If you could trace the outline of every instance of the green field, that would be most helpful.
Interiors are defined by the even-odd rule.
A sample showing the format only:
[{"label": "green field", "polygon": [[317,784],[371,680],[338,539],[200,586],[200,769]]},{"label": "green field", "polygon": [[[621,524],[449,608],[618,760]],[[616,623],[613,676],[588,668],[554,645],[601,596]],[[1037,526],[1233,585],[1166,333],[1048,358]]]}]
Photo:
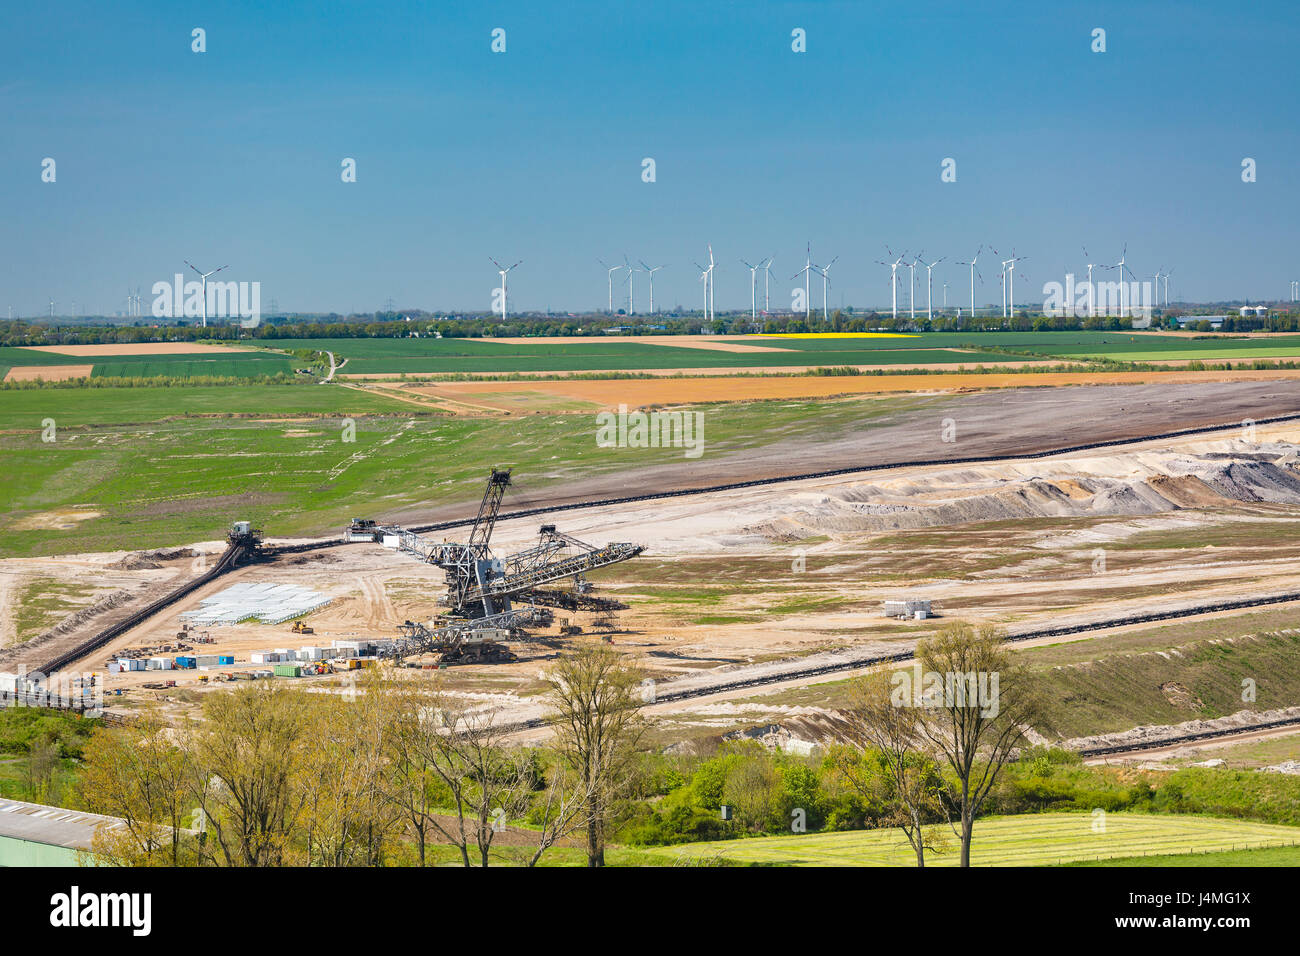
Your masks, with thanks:
[{"label": "green field", "polygon": [[[1095,819],[1092,814],[1054,813],[985,818],[976,821],[972,846],[972,866],[1039,866],[1095,860],[1124,859],[1216,851],[1300,845],[1300,828],[1198,816],[1111,813]],[[683,862],[721,859],[750,864],[808,866],[915,866],[915,855],[898,830],[869,830],[788,836],[761,837],[680,845],[646,850],[648,854]],[[944,852],[929,855],[927,866],[956,866],[960,863],[959,845],[954,838]],[[1094,828],[1104,822],[1102,833]]]},{"label": "green field", "polygon": [[[596,442],[593,414],[529,415],[525,429],[514,418],[455,418],[438,415],[397,400],[334,385],[240,387],[94,388],[0,391],[0,430],[6,430],[0,463],[0,551],[14,556],[166,546],[216,538],[233,519],[249,517],[273,535],[330,533],[356,514],[380,518],[407,509],[477,502],[489,466],[514,465],[520,493],[550,484],[682,459],[683,449],[599,448]],[[704,406],[706,458],[799,435],[829,440],[905,410],[945,407],[948,398],[903,396],[836,402],[761,402]],[[56,441],[42,442],[42,421],[56,422]],[[355,442],[344,441],[347,418],[355,423]],[[52,528],[52,516],[74,527]]]},{"label": "green field", "polygon": [[1232,850],[1164,855],[1157,857],[1129,857],[1115,858],[1102,861],[1081,861],[1065,865],[1080,867],[1172,867],[1188,868],[1217,867],[1300,867],[1300,845],[1244,850]]},{"label": "green field", "polygon": [[731,338],[726,341],[788,350],[780,352],[731,353],[656,343],[652,335],[639,342],[608,341],[593,337],[537,345],[451,338],[404,338],[374,339],[327,338],[274,340],[276,347],[329,350],[348,361],[345,374],[364,374],[624,370],[690,368],[732,368],[820,366],[938,364],[942,365],[1011,364],[1037,359],[1079,361],[1098,357],[1130,361],[1284,357],[1300,355],[1300,335],[1253,339],[1224,336],[1193,338],[1149,332],[1076,331],[1072,332],[948,332],[876,337],[819,336],[803,338],[757,335]]},{"label": "green field", "polygon": [[206,353],[195,354],[117,356],[93,363],[93,377],[174,377],[183,378],[203,376],[246,378],[291,373],[296,366],[293,360],[282,356],[265,353]]},{"label": "green field", "polygon": [[209,350],[161,355],[155,354],[128,354],[105,356],[101,359],[85,356],[71,356],[40,350],[0,347],[0,368],[6,372],[13,367],[32,367],[93,365],[93,377],[160,377],[187,378],[205,376],[237,378],[249,378],[291,373],[296,366],[293,359],[266,351],[215,351]]}]

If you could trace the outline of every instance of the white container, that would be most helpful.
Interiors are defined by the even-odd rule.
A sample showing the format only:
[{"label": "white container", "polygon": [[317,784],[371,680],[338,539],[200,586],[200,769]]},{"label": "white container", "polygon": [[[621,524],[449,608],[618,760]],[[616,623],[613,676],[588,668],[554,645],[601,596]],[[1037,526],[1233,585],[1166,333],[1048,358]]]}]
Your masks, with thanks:
[{"label": "white container", "polygon": [[396,549],[401,546],[401,536],[397,535],[384,535],[382,541],[383,546],[387,548]]},{"label": "white container", "polygon": [[279,653],[271,651],[253,651],[250,656],[250,662],[256,664],[261,664],[278,663],[283,659]]}]

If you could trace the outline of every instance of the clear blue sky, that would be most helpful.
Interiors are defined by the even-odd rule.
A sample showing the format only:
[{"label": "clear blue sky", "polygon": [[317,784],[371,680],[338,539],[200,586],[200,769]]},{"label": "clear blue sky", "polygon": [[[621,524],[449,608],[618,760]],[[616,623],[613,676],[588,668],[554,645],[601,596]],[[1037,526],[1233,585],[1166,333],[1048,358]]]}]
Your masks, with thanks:
[{"label": "clear blue sky", "polygon": [[[1295,248],[1300,182],[1296,105],[1300,98],[1300,7],[1293,2],[1191,4],[1167,2],[1024,3],[682,2],[644,3],[9,3],[0,17],[0,315],[43,313],[52,295],[58,311],[119,311],[127,288],[171,278],[187,257],[206,269],[230,262],[230,278],[262,282],[264,308],[373,311],[391,297],[400,308],[487,309],[496,276],[487,256],[526,261],[511,277],[512,310],[604,308],[606,284],[598,258],[669,263],[656,277],[657,304],[697,306],[701,288],[691,263],[716,250],[718,309],[749,305],[749,272],[737,261],[776,254],[774,303],[786,307],[807,239],[818,262],[837,254],[831,300],[864,306],[889,302],[885,245],[950,258],[935,273],[951,282],[950,302],[968,298],[964,260],[982,243],[1029,256],[1017,274],[1017,299],[1035,300],[1043,282],[1083,268],[1082,248],[1113,263],[1125,241],[1139,277],[1172,266],[1174,293],[1191,299],[1284,298],[1300,270]],[[996,264],[985,254],[980,303],[999,300]],[[206,28],[208,53],[191,53],[191,28]],[[358,183],[340,182],[342,158],[357,159]],[[940,183],[942,158],[956,158],[958,182]],[[1090,52],[1092,28],[1107,29],[1107,53]],[[507,53],[489,51],[492,28],[507,30]],[[57,160],[57,183],[40,182],[42,158]],[[806,29],[808,53],[790,51],[792,28]],[[656,159],[657,183],[641,182],[642,157]],[[1245,156],[1258,161],[1258,182],[1240,181]]]}]

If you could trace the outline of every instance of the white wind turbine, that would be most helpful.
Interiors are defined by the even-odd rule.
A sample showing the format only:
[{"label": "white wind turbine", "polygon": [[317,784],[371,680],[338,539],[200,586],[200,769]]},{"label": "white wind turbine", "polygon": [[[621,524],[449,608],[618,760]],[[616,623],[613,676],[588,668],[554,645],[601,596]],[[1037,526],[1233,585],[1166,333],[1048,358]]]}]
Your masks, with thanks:
[{"label": "white wind turbine", "polygon": [[979,253],[982,251],[982,244],[977,250],[977,252],[969,262],[958,262],[959,265],[967,265],[970,270],[970,298],[971,316],[974,317],[975,313],[975,279],[977,272],[976,265]]},{"label": "white wind turbine", "polygon": [[628,316],[635,314],[634,297],[634,286],[633,281],[634,273],[642,270],[635,269],[629,265],[626,255],[625,258],[625,267],[628,272]]},{"label": "white wind turbine", "polygon": [[493,258],[489,257],[498,270],[501,280],[502,308],[502,318],[503,322],[508,318],[507,274],[522,263],[521,259],[509,267],[502,267],[499,262]]},{"label": "white wind turbine", "polygon": [[809,318],[811,309],[810,294],[810,274],[815,268],[811,262],[810,251],[810,242],[807,247],[806,259],[806,263],[805,267],[794,274],[790,279],[793,280],[798,278],[802,274],[805,280],[805,318]]},{"label": "white wind turbine", "polygon": [[708,269],[700,266],[698,263],[693,263],[697,268],[701,270],[700,276],[700,280],[704,283],[703,288],[703,293],[704,301],[703,308],[704,318],[707,323],[708,319]]},{"label": "white wind turbine", "polygon": [[[940,258],[931,263],[925,263],[922,259],[921,264],[925,266],[927,271],[927,319],[932,319],[932,268],[943,261],[945,257]],[[946,284],[945,282],[945,307],[946,305]]]},{"label": "white wind turbine", "polygon": [[1094,268],[1098,267],[1098,264],[1091,262],[1085,246],[1083,247],[1088,273],[1089,301],[1089,317],[1096,317],[1095,304],[1095,287],[1093,283],[1092,275]]},{"label": "white wind turbine", "polygon": [[763,268],[763,260],[756,265],[753,265],[742,259],[740,260],[751,272],[751,318],[755,320],[757,316],[756,301],[756,277],[758,269]]},{"label": "white wind turbine", "polygon": [[765,314],[770,314],[770,280],[773,274],[771,268],[774,261],[774,255],[768,257],[764,266],[765,280]]},{"label": "white wind turbine", "polygon": [[1026,260],[1029,257],[1017,257],[1013,249],[1012,257],[1006,261],[1009,266],[1008,301],[1010,312],[1014,316],[1014,271],[1018,262]]},{"label": "white wind turbine", "polygon": [[663,265],[651,268],[642,259],[641,263],[643,270],[648,276],[649,286],[650,308],[651,314],[656,314],[653,291],[653,276],[655,272],[660,270],[666,266]]},{"label": "white wind turbine", "polygon": [[[898,267],[906,256],[906,251],[892,262],[877,260],[877,264],[882,265],[889,266],[891,270],[891,286],[892,316],[896,321],[897,315],[897,278],[896,273]],[[887,246],[887,254],[893,255],[892,250]]]},{"label": "white wind turbine", "polygon": [[915,307],[915,271],[919,257],[913,257],[912,261],[907,263],[910,273],[909,306],[910,316],[914,320],[916,316]]},{"label": "white wind turbine", "polygon": [[823,316],[824,320],[828,320],[828,306],[827,302],[829,281],[828,277],[830,267],[839,259],[837,255],[830,260],[825,267],[814,266],[821,275],[823,279]]},{"label": "white wind turbine", "polygon": [[201,277],[202,285],[202,325],[206,328],[207,308],[206,285],[207,278],[225,269],[228,265],[207,273],[202,273],[200,270],[187,260],[182,260]]},{"label": "white wind turbine", "polygon": [[708,283],[709,291],[709,313],[711,321],[715,316],[715,280],[713,274],[715,266],[715,261],[710,242],[708,245],[709,261],[708,273],[709,271],[709,279]]},{"label": "white wind turbine", "polygon": [[1125,272],[1132,274],[1131,270],[1126,266],[1126,253],[1127,247],[1125,242],[1122,251],[1121,258],[1113,267],[1119,270],[1120,301],[1119,304],[1119,314],[1122,318],[1127,314],[1125,308]]},{"label": "white wind turbine", "polygon": [[612,277],[614,273],[624,267],[617,265],[613,267],[608,267],[602,260],[598,259],[601,265],[607,269],[608,295],[608,312],[613,315],[612,298]]}]

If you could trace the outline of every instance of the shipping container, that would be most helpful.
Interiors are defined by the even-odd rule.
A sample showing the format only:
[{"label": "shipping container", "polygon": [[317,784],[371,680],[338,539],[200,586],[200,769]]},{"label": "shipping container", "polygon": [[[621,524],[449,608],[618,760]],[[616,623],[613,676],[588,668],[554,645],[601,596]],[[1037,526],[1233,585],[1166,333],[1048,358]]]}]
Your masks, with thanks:
[{"label": "shipping container", "polygon": [[219,655],[216,662],[220,665],[234,665],[234,659],[233,655]]},{"label": "shipping container", "polygon": [[277,664],[273,669],[275,677],[289,677],[296,678],[301,676],[301,668],[295,664]]}]

